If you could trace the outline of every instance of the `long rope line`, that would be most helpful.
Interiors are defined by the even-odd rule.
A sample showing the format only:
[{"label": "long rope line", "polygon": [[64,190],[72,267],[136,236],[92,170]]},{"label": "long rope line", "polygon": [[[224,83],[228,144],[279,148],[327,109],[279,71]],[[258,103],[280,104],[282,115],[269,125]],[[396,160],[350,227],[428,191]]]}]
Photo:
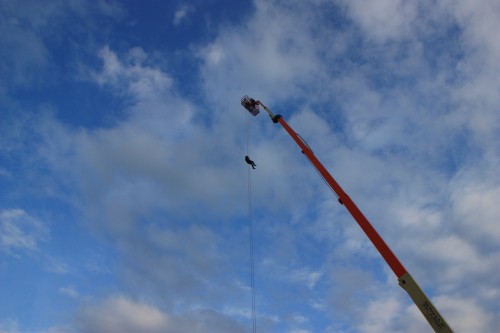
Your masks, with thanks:
[{"label": "long rope line", "polygon": [[[250,276],[251,284],[252,310],[252,332],[256,333],[256,320],[255,281],[255,277],[254,270],[255,272],[254,261],[254,255],[253,232],[253,224],[252,201],[251,176],[251,171],[249,166],[248,169],[248,177],[247,175],[248,183],[248,204],[249,226],[249,240],[250,268],[251,272]],[[249,156],[249,123],[248,119],[249,117],[245,112],[246,126],[246,155]]]}]

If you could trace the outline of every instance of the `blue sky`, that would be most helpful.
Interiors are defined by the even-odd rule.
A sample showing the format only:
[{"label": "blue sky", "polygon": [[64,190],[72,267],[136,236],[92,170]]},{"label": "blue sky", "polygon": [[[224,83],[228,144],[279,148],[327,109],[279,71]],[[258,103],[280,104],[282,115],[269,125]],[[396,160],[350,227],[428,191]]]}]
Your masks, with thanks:
[{"label": "blue sky", "polygon": [[264,115],[249,117],[238,103],[248,93],[285,117],[350,195],[457,332],[495,332],[500,325],[500,205],[500,40],[500,7],[497,1],[293,1],[81,1],[0,1],[0,329],[0,333],[48,332],[252,332],[247,185],[248,166],[242,161],[248,150],[258,167],[251,172],[257,332],[426,332],[431,330],[383,260],[279,125],[274,124]]}]

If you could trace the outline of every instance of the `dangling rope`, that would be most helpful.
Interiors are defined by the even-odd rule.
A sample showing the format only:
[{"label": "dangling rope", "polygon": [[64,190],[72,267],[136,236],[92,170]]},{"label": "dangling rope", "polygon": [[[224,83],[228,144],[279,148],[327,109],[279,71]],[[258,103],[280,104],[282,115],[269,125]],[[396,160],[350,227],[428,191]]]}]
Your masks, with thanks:
[{"label": "dangling rope", "polygon": [[[256,322],[255,289],[254,259],[253,238],[253,225],[252,202],[251,177],[251,172],[250,167],[247,168],[248,172],[248,196],[249,234],[249,241],[250,263],[250,268],[251,272],[250,276],[251,284],[252,310],[252,332],[256,333]],[[245,111],[246,129],[246,155],[249,156],[249,122],[248,120],[249,116]]]}]

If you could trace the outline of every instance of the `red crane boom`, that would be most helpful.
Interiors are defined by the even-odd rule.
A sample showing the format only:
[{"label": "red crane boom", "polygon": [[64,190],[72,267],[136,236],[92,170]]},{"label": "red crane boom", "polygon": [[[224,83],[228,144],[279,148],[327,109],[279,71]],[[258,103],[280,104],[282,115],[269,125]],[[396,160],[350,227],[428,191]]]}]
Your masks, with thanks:
[{"label": "red crane boom", "polygon": [[308,145],[288,124],[281,115],[275,115],[261,102],[245,96],[241,99],[241,104],[254,116],[259,113],[259,106],[262,106],[269,115],[274,123],[279,123],[299,146],[302,152],[308,159],[328,184],[338,197],[339,203],[345,207],[367,236],[387,263],[398,279],[399,285],[407,292],[436,333],[452,333],[452,330],[433,304],[393,252],[350,197],[345,192],[342,188],[318,159]]}]

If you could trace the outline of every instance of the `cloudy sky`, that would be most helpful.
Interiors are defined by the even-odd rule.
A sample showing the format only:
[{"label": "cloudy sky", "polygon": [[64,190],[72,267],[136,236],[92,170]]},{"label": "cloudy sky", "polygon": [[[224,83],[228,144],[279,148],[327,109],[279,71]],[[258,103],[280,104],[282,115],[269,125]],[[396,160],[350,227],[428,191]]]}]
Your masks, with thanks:
[{"label": "cloudy sky", "polygon": [[[249,178],[254,249],[257,332],[386,332],[431,332],[429,326],[367,238],[279,125],[273,124],[265,114],[253,118],[238,104],[245,93],[260,100],[290,123],[350,195],[457,332],[495,332],[500,326],[500,94],[500,4],[497,0],[425,1],[382,0],[246,1],[215,0],[169,1],[0,0],[0,333],[77,333],[140,332],[151,333],[252,332],[252,309],[249,245]],[[243,160],[248,151],[258,168],[250,170]]]}]

